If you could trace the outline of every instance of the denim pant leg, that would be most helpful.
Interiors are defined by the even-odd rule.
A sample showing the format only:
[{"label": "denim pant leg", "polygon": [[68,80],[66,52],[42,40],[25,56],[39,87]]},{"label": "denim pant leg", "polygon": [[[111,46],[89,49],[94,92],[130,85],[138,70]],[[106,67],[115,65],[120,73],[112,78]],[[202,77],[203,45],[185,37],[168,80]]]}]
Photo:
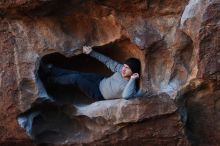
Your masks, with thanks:
[{"label": "denim pant leg", "polygon": [[105,76],[106,78],[106,75],[95,73],[90,73],[80,72],[81,76],[84,76],[82,77],[92,82],[96,82],[96,81],[100,82]]},{"label": "denim pant leg", "polygon": [[59,70],[54,70],[52,75],[54,76],[50,77],[51,81],[54,83],[56,83],[62,85],[73,85],[79,87],[81,91],[85,93],[88,96],[96,100],[102,100],[104,99],[99,89],[99,85],[100,81],[105,77],[103,75],[91,73],[84,73],[76,71],[72,71],[61,69],[57,69]]},{"label": "denim pant leg", "polygon": [[91,73],[82,73],[80,77],[77,81],[77,84],[81,91],[85,93],[87,96],[92,98],[96,100],[104,100],[104,98],[101,93],[99,89],[99,86],[100,82],[104,77],[103,75]]},{"label": "denim pant leg", "polygon": [[65,69],[53,66],[52,66],[50,70],[50,76],[55,77],[66,75],[72,74],[76,74],[77,75],[81,73],[82,72],[71,70]]},{"label": "denim pant leg", "polygon": [[51,83],[53,83],[61,85],[72,85],[76,86],[77,85],[77,81],[80,77],[80,74],[64,74],[57,76],[53,76],[49,77],[49,78],[48,82]]}]

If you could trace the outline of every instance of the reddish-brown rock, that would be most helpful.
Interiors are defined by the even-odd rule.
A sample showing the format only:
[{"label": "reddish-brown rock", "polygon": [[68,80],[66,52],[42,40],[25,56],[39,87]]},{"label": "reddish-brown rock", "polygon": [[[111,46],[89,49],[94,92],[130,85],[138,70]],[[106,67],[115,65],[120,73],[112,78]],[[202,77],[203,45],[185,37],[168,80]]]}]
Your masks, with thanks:
[{"label": "reddish-brown rock", "polygon": [[[217,0],[163,1],[157,0],[153,1],[131,0],[127,1],[121,0],[102,1],[98,0],[91,1],[73,0],[69,1],[49,0],[12,0],[0,2],[0,118],[0,145],[30,145],[30,139],[23,130],[19,127],[16,120],[17,115],[31,109],[37,98],[45,95],[45,89],[39,81],[38,75],[39,63],[42,58],[52,63],[71,69],[78,69],[84,71],[94,71],[109,73],[103,66],[85,56],[81,55],[81,49],[83,45],[89,45],[121,62],[132,55],[140,58],[142,65],[142,79],[141,86],[147,93],[145,99],[132,101],[118,100],[97,102],[85,107],[77,107],[77,113],[66,112],[65,107],[61,111],[69,117],[83,122],[80,130],[85,130],[79,139],[70,134],[65,137],[68,141],[59,140],[55,141],[49,139],[50,143],[78,144],[83,143],[87,145],[130,145],[188,145],[186,138],[192,143],[198,145],[217,145],[219,141],[219,103],[220,69],[219,32],[220,4]],[[106,105],[110,104],[108,111],[98,104]],[[38,137],[38,142],[49,141]],[[185,136],[182,129],[185,124],[186,130]],[[173,103],[174,98],[178,102],[177,106]],[[180,114],[184,123],[180,123]],[[148,98],[152,93],[154,98]],[[56,106],[56,110],[62,107]],[[98,114],[101,118],[95,118]],[[55,52],[61,53],[58,56]],[[179,113],[175,110],[179,108]],[[82,110],[87,108],[91,110]],[[101,125],[102,121],[105,126]]]},{"label": "reddish-brown rock", "polygon": [[[86,106],[79,106],[75,107],[66,105],[58,107],[52,103],[36,104],[32,109],[32,113],[39,113],[39,115],[35,118],[32,131],[29,134],[38,142],[42,143],[65,144],[71,144],[100,145],[122,145],[126,144],[133,145],[134,143],[146,145],[150,144],[157,145],[170,145],[187,144],[179,114],[173,100],[164,94],[162,95],[132,100],[128,100],[120,99],[96,102]],[[27,111],[26,114],[31,111]]]},{"label": "reddish-brown rock", "polygon": [[201,80],[195,79],[197,80],[192,80],[188,86],[179,92],[178,100],[182,115],[182,118],[185,119],[186,127],[186,134],[193,145],[218,145],[220,141],[219,140],[219,135],[220,131],[219,124],[219,102],[220,96],[219,85],[219,81],[213,80],[211,81]]}]

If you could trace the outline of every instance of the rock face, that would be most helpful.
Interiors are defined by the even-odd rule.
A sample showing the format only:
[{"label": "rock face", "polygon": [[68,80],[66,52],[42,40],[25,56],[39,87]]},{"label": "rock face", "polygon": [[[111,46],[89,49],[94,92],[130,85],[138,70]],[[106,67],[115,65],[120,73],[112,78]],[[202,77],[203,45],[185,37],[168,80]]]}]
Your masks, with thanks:
[{"label": "rock face", "polygon": [[[219,32],[220,4],[218,0],[163,1],[121,0],[102,1],[98,0],[91,1],[75,0],[65,1],[53,0],[19,0],[1,1],[0,4],[0,94],[0,145],[34,145],[30,139],[30,136],[37,143],[44,143],[64,145],[75,145],[79,144],[90,145],[208,145],[219,145],[219,128],[220,68],[220,41]],[[39,76],[39,68],[41,60],[69,69],[75,69],[83,71],[94,71],[111,74],[106,68],[87,56],[81,54],[82,45],[90,45],[95,49],[121,62],[132,56],[139,58],[142,64],[141,88],[147,93],[144,97],[132,100],[125,100],[121,99],[97,102],[91,101],[78,101],[85,96],[78,91],[68,91],[68,95],[64,95],[68,89],[59,91],[48,87]],[[16,118],[20,114],[24,116],[33,115],[31,126],[32,131],[25,130],[19,127]],[[58,99],[54,102],[40,102],[48,94],[55,95]],[[62,100],[67,96],[71,96],[74,100]]]},{"label": "rock face", "polygon": [[[62,106],[57,106],[52,103],[39,103],[34,105],[31,110],[25,112],[22,116],[28,115],[31,112],[28,116],[36,115],[32,129],[29,133],[38,143],[54,143],[62,145],[65,144],[74,144],[97,145],[123,145],[127,144],[132,145],[137,144],[162,145],[166,144],[171,145],[186,145],[187,143],[182,128],[182,124],[176,107],[173,100],[171,100],[166,94],[158,96],[154,96],[140,100],[141,99],[128,100],[120,99],[96,102],[86,106],[79,106],[75,107],[66,105]],[[163,124],[165,120],[168,123]]]}]

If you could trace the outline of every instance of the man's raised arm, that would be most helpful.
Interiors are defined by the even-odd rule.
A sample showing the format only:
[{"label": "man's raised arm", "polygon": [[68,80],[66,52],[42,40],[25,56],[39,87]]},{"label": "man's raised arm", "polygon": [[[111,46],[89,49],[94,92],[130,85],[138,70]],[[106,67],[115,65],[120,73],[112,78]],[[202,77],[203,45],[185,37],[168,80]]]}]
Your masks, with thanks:
[{"label": "man's raised arm", "polygon": [[83,53],[86,54],[87,54],[95,58],[104,64],[113,72],[119,72],[122,66],[123,65],[114,60],[109,57],[106,56],[93,50],[92,49],[91,47],[83,46]]},{"label": "man's raised arm", "polygon": [[127,99],[129,99],[135,97],[143,96],[144,94],[144,93],[141,89],[137,89],[136,81],[139,77],[139,74],[138,73],[134,73],[130,78],[129,81],[125,87],[125,89],[124,89],[122,94],[122,98]]}]

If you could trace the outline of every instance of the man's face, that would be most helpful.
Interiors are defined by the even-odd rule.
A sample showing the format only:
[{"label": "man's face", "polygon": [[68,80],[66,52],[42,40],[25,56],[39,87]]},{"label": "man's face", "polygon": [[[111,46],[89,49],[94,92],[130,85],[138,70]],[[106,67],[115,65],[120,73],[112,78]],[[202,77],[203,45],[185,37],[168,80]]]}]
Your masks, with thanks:
[{"label": "man's face", "polygon": [[129,79],[133,73],[129,66],[126,64],[124,64],[122,68],[121,73],[122,77],[125,78]]}]

